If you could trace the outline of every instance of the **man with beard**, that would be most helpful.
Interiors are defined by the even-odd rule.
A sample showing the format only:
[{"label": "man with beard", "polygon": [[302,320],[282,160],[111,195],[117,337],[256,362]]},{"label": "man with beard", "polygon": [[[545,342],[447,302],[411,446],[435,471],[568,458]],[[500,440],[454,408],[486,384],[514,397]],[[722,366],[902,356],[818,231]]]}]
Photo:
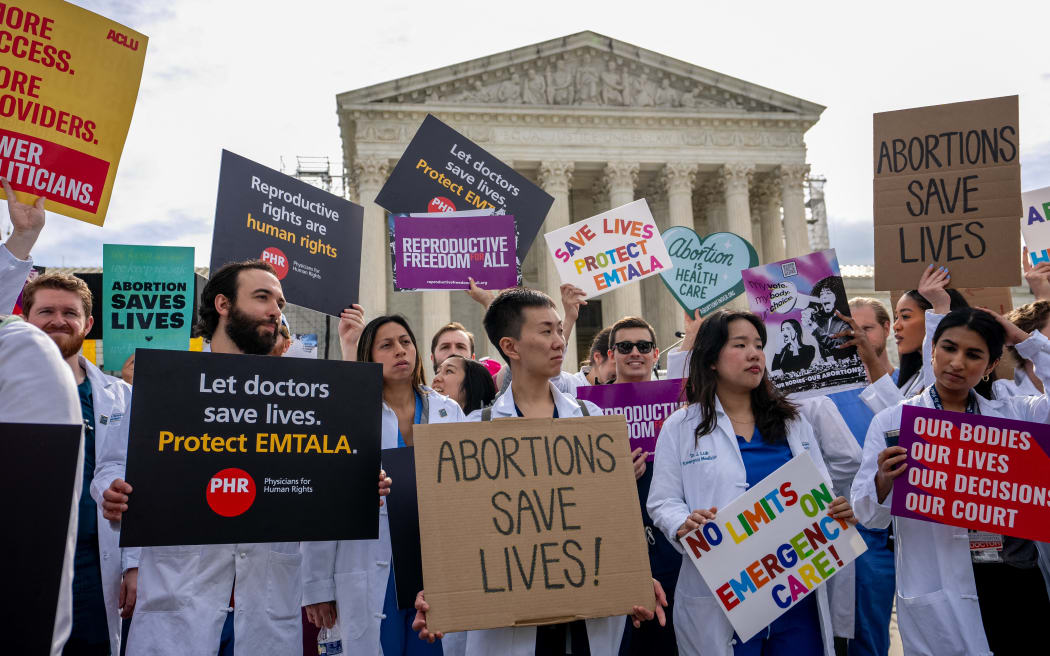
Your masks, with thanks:
[{"label": "man with beard", "polygon": [[[298,542],[151,547],[142,549],[138,611],[128,639],[128,654],[172,655],[218,653],[222,656],[299,653],[302,649],[301,596],[301,558]],[[260,260],[229,263],[214,273],[201,293],[199,329],[214,353],[268,355],[275,349],[284,299],[281,285],[271,265]],[[95,481],[112,481],[102,495],[105,517],[118,523],[128,506],[133,487],[123,480],[127,445],[121,453],[108,454]],[[390,480],[380,471],[379,495],[389,494]]]},{"label": "man with beard", "polygon": [[[119,654],[122,617],[129,618],[135,608],[137,571],[136,551],[119,549],[119,532],[104,521],[89,488],[102,455],[116,443],[126,443],[131,390],[123,381],[105,374],[78,353],[93,324],[91,316],[92,294],[84,281],[68,274],[50,273],[34,278],[22,289],[22,310],[24,319],[44,332],[57,346],[77,385],[84,428],[83,451],[83,480],[79,500],[72,587],[73,609],[72,630],[63,654]],[[3,181],[14,231],[0,252],[0,298],[7,299],[14,295],[32,265],[29,253],[46,222],[42,200],[31,206],[19,202],[7,181]]]}]

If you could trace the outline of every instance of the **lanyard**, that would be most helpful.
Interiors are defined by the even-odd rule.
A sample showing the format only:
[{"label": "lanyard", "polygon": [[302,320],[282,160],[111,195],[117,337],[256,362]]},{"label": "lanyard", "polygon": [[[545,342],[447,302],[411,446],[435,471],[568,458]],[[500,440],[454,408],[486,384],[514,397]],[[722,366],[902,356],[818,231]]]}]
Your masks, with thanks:
[{"label": "lanyard", "polygon": [[[979,411],[975,393],[971,390],[969,391],[967,401],[966,410],[965,412],[969,414],[980,414]],[[944,410],[942,402],[934,384],[929,389],[929,393],[936,410]]]}]

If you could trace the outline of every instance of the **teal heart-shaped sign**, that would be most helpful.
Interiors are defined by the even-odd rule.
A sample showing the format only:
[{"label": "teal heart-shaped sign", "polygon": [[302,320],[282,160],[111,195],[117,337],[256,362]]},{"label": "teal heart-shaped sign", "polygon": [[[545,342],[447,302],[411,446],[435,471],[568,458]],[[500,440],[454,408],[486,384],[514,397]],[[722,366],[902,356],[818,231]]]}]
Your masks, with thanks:
[{"label": "teal heart-shaped sign", "polygon": [[660,272],[662,280],[679,304],[691,315],[699,308],[701,315],[706,315],[745,292],[741,274],[743,270],[757,266],[759,262],[758,254],[748,241],[733,233],[725,232],[712,233],[703,238],[690,228],[675,226],[663,232],[662,236],[674,267]]}]

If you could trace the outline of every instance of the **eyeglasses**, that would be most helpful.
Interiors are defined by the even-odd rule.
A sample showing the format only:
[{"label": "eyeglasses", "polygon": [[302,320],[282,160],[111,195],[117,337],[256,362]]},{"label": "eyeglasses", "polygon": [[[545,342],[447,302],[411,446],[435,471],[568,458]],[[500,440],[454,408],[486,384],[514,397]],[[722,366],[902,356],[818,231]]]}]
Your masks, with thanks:
[{"label": "eyeglasses", "polygon": [[624,341],[615,343],[616,350],[622,355],[629,355],[636,346],[640,354],[645,354],[650,353],[656,344],[652,341],[639,341],[635,342]]}]

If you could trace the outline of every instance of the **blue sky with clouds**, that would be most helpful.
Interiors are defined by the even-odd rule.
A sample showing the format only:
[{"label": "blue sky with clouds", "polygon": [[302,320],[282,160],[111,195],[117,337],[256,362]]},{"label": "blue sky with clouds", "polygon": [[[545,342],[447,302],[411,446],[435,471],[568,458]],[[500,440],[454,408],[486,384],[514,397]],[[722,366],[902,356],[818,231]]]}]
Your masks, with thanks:
[{"label": "blue sky with clouds", "polygon": [[1025,37],[1021,26],[1050,25],[1050,3],[1040,2],[882,2],[877,6],[825,1],[726,3],[650,0],[644,6],[538,0],[526,4],[459,2],[385,2],[233,0],[74,0],[79,4],[150,36],[139,99],[120,166],[106,224],[102,229],[52,214],[33,256],[40,265],[101,265],[103,242],[195,246],[197,264],[207,265],[221,148],[226,148],[275,168],[299,155],[342,157],[334,102],[337,93],[588,29],[673,57],[825,105],[828,109],[806,138],[813,172],[827,177],[826,196],[832,242],[842,263],[872,263],[871,114],[879,111],[1012,94],[1020,94],[1022,188],[1050,186],[1050,59],[1038,34]]}]

